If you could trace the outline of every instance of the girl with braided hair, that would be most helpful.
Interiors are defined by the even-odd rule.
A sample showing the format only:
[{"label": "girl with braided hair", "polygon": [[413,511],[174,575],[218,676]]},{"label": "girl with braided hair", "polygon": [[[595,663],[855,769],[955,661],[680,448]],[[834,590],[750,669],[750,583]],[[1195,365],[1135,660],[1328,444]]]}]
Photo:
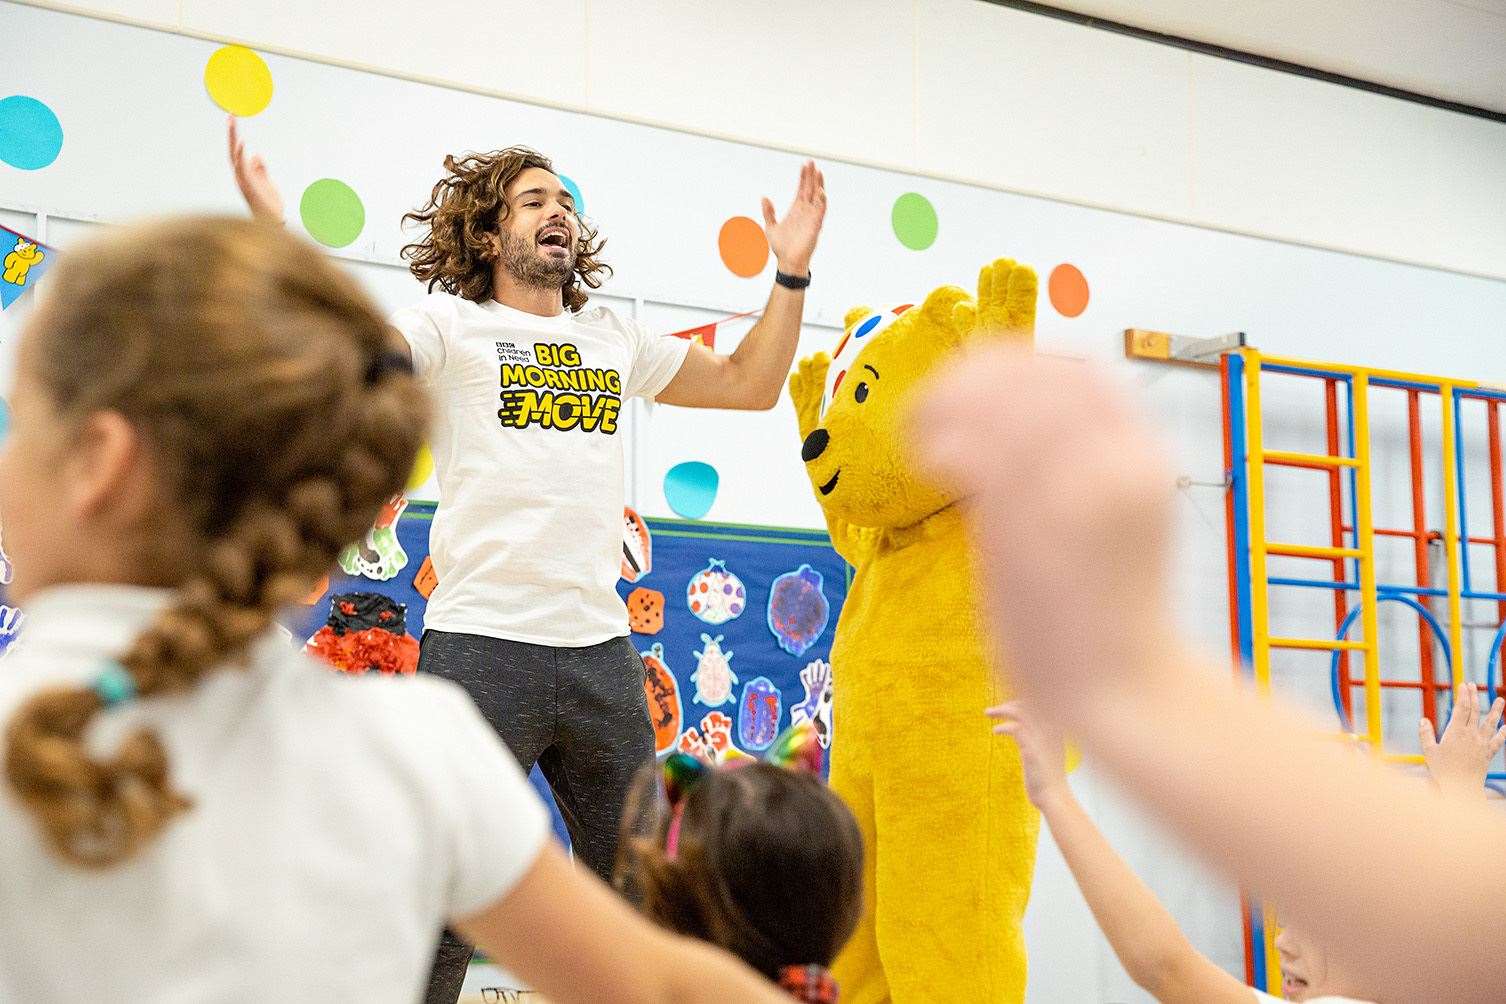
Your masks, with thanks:
[{"label": "girl with braided hair", "polygon": [[427,429],[427,402],[399,340],[352,280],[311,246],[261,222],[188,217],[125,228],[73,249],[52,275],[22,338],[11,402],[13,427],[0,453],[0,503],[15,571],[10,590],[29,615],[27,632],[0,672],[0,931],[0,1001],[47,1002],[99,991],[121,1000],[414,1001],[425,984],[441,924],[448,923],[558,1001],[781,1000],[776,990],[730,957],[655,929],[549,842],[546,813],[502,743],[458,687],[434,678],[352,678],[319,669],[278,635],[273,614],[305,593],[402,485]]}]

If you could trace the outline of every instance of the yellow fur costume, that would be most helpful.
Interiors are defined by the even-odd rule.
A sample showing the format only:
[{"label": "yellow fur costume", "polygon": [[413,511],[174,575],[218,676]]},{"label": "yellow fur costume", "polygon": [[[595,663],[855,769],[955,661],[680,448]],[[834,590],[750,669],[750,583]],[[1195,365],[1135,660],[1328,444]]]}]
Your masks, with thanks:
[{"label": "yellow fur costume", "polygon": [[992,734],[982,709],[1003,698],[984,650],[968,549],[954,501],[916,476],[906,455],[903,428],[914,387],[943,359],[974,337],[1032,338],[1038,281],[1030,268],[1002,259],[982,269],[976,302],[960,287],[939,287],[917,307],[879,314],[864,307],[850,312],[835,365],[823,353],[803,361],[789,383],[804,443],[802,454],[837,550],[856,570],[838,625],[832,655],[835,691],[831,785],[856,813],[865,843],[865,909],[859,927],[834,968],[845,1004],[1021,1001],[1026,987],[1026,962],[1021,925],[1033,873],[1039,818],[1026,799],[1017,749]]}]

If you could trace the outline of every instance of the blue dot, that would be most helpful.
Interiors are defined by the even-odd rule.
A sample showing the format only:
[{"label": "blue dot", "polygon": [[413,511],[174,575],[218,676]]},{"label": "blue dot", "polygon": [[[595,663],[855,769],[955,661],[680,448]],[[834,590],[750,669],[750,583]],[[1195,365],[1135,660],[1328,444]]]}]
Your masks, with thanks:
[{"label": "blue dot", "polygon": [[583,216],[585,212],[585,205],[583,197],[579,188],[575,181],[568,176],[560,175],[560,179],[574,201],[576,213]]},{"label": "blue dot", "polygon": [[868,334],[882,321],[882,314],[874,314],[866,320],[854,331],[854,338],[862,338]]},{"label": "blue dot", "polygon": [[63,144],[63,131],[58,118],[48,106],[35,98],[19,95],[13,95],[0,100],[0,161],[25,170],[35,170],[49,166],[57,157]]}]

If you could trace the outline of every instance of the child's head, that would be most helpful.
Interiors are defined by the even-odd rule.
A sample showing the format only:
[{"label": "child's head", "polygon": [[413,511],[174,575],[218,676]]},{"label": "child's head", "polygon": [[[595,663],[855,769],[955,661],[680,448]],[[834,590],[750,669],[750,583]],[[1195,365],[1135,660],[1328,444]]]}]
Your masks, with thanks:
[{"label": "child's head", "polygon": [[82,742],[92,715],[124,689],[143,696],[187,690],[206,669],[242,653],[278,608],[306,594],[345,543],[365,532],[385,500],[401,489],[426,430],[428,405],[391,330],[355,282],[312,246],[272,226],[231,218],[182,218],[117,229],[69,251],[50,275],[20,344],[9,435],[0,454],[0,514],[14,571],[12,595],[22,603],[45,586],[108,581],[174,589],[169,605],[103,673],[114,680],[111,688],[60,688],[39,693],[19,710],[6,731],[7,778],[61,857],[84,865],[108,865],[130,855],[187,805],[171,786],[164,749],[152,734],[135,734],[107,761],[91,759]]},{"label": "child's head", "polygon": [[[760,762],[736,763],[703,770],[672,806],[657,798],[645,821],[631,809],[625,827],[642,835],[625,834],[617,884],[640,898],[640,909],[663,927],[719,945],[773,980],[791,966],[829,966],[854,929],[861,911],[863,842],[852,814],[815,774]],[[642,805],[647,794],[657,791],[657,779],[646,775],[638,784],[636,803]]]},{"label": "child's head", "polygon": [[1315,942],[1297,929],[1283,927],[1275,940],[1282,974],[1282,996],[1287,1000],[1304,1001],[1322,997],[1338,997],[1365,999],[1366,991],[1334,962],[1321,945]]}]

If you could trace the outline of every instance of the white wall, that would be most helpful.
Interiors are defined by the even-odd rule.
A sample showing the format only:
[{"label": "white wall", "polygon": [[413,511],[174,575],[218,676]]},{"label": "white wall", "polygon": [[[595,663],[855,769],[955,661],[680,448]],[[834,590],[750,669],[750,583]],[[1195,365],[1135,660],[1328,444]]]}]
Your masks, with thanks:
[{"label": "white wall", "polygon": [[1506,276],[1506,125],[1206,57],[972,0],[763,0],[757,3],[617,0],[434,0],[309,0],[295,5],[267,0],[82,0],[59,6],[578,109],[1170,219],[1493,276]]}]

